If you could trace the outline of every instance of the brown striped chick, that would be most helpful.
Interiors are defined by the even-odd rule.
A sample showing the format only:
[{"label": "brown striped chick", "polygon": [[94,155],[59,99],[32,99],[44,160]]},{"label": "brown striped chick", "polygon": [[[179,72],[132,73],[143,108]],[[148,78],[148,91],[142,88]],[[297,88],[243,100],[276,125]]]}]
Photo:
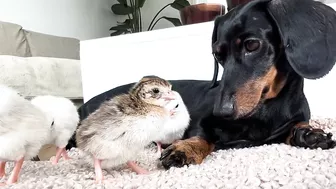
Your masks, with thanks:
[{"label": "brown striped chick", "polygon": [[165,122],[170,118],[171,112],[163,107],[166,104],[175,97],[171,90],[171,84],[167,81],[158,77],[144,77],[130,89],[129,94],[122,94],[111,99],[103,103],[96,111],[89,115],[86,119],[82,121],[76,132],[77,147],[81,150],[93,156],[96,176],[96,182],[100,183],[103,181],[103,177],[101,165],[102,161],[107,161],[110,166],[115,166],[126,163],[132,170],[139,174],[146,174],[149,172],[138,165],[134,162],[137,156],[156,136],[160,131]]}]

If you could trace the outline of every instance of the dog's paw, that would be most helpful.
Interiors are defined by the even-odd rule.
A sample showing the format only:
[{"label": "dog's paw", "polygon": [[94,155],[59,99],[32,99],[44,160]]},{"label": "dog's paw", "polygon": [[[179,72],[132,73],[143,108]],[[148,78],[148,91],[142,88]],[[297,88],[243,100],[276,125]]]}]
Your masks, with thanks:
[{"label": "dog's paw", "polygon": [[309,127],[304,127],[300,128],[295,129],[293,134],[292,143],[296,146],[304,147],[312,149],[318,149],[316,148],[326,149],[330,149],[335,147],[336,145],[336,141],[332,139],[332,133],[327,133],[325,132],[321,129],[316,129]]},{"label": "dog's paw", "polygon": [[206,156],[210,154],[213,150],[214,149],[214,145],[199,137],[193,137],[183,140],[179,140],[175,142],[165,149],[162,153],[160,159],[162,162],[162,164],[165,169],[169,169],[171,167],[183,167],[184,165],[197,164],[201,164]]},{"label": "dog's paw", "polygon": [[160,161],[161,159],[162,165],[165,169],[168,169],[172,167],[183,167],[184,165],[188,165],[195,162],[191,151],[191,148],[188,143],[182,142],[184,141],[180,141],[174,144],[173,144],[164,150],[161,154]]}]

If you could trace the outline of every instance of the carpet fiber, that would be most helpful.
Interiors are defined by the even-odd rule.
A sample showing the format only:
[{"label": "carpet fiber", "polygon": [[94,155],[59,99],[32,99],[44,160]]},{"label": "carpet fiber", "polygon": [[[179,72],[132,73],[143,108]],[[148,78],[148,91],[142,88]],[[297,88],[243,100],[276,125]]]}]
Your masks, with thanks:
[{"label": "carpet fiber", "polygon": [[[155,147],[149,149],[143,152],[139,158],[140,164],[153,171],[150,175],[137,175],[124,167],[104,170],[105,180],[104,184],[98,185],[94,183],[94,169],[87,162],[89,158],[76,149],[72,149],[69,154],[74,158],[68,161],[61,160],[58,165],[52,166],[50,162],[46,161],[40,162],[24,162],[23,168],[19,182],[13,185],[9,185],[3,188],[46,189],[70,189],[74,188],[78,189],[105,188],[123,188],[127,189],[136,188],[146,188],[150,189],[161,188],[205,188],[209,189],[216,188],[229,188],[250,189],[259,188],[270,189],[274,188],[293,189],[336,189],[336,149],[326,150],[311,150],[301,149],[282,144],[278,145],[271,145],[234,150],[224,150],[212,153],[201,165],[192,165],[188,167],[178,168],[173,168],[167,171],[157,167],[157,160],[158,156],[155,151]],[[325,129],[331,132],[336,136],[336,119],[326,119],[316,118],[312,121],[312,125]],[[7,167],[7,172],[12,169],[12,162]]]}]

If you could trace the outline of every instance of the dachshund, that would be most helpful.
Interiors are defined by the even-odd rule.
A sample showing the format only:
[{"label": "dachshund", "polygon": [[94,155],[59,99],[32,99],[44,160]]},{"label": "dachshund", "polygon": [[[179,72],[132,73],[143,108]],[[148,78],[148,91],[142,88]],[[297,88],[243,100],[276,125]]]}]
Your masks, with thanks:
[{"label": "dachshund", "polygon": [[[162,153],[160,159],[162,164],[166,169],[193,164],[200,164],[211,152],[222,149],[251,147],[267,144],[284,143],[292,146],[309,149],[330,149],[336,147],[336,141],[332,139],[332,134],[309,126],[310,114],[309,105],[303,91],[304,79],[318,79],[328,74],[336,62],[336,12],[330,7],[320,2],[309,0],[255,0],[237,6],[224,15],[215,18],[212,39],[212,48],[214,60],[214,75],[212,81],[194,80],[170,80],[174,90],[180,93],[189,111],[191,118],[189,126],[185,132],[183,138],[168,146]],[[81,119],[85,118],[99,107],[102,102],[122,93],[127,92],[134,83],[130,83],[115,88],[105,92],[91,99],[78,109]],[[223,66],[223,73],[221,79],[217,81],[219,66]],[[73,137],[66,148],[76,147],[76,142]]]}]

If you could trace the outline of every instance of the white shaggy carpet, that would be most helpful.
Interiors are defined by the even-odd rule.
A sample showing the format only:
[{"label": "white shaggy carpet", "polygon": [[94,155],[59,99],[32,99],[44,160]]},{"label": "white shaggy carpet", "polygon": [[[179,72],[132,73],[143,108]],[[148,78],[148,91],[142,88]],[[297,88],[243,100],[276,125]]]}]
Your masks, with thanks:
[{"label": "white shaggy carpet", "polygon": [[[259,188],[270,189],[274,188],[293,189],[336,189],[336,149],[326,150],[312,150],[300,149],[286,145],[266,145],[264,146],[233,150],[225,150],[216,152],[207,157],[202,165],[192,165],[188,167],[178,168],[173,168],[167,171],[157,168],[157,157],[154,148],[143,153],[139,159],[144,167],[152,169],[152,174],[148,175],[137,175],[126,168],[114,169],[109,169],[103,172],[106,179],[104,184],[98,185],[94,183],[94,171],[92,167],[86,163],[82,153],[75,149],[71,150],[70,154],[74,160],[64,161],[62,159],[58,165],[52,166],[50,162],[25,162],[23,166],[19,183],[3,187],[7,188],[38,189],[73,189],[110,188],[123,188],[127,189],[140,188],[154,189],[159,188],[188,188],[192,189],[197,188],[224,188],[255,189]],[[336,136],[336,119],[313,119],[312,124],[330,131]],[[12,164],[7,167],[7,171],[12,168]]]}]

